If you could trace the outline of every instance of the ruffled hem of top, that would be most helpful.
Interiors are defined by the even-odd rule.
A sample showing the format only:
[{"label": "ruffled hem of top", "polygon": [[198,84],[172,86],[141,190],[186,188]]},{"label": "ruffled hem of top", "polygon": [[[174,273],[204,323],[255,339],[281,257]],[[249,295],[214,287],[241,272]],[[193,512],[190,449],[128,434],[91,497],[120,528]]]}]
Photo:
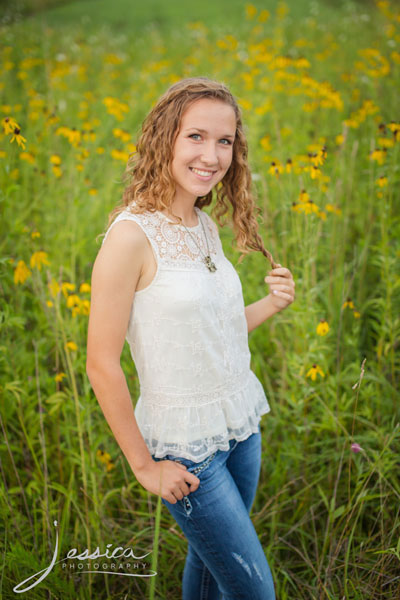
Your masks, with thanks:
[{"label": "ruffled hem of top", "polygon": [[251,370],[251,375],[245,388],[233,394],[224,395],[212,402],[199,406],[165,406],[140,398],[135,409],[135,415],[141,432],[151,455],[158,458],[163,458],[168,455],[185,458],[195,462],[200,462],[219,449],[223,451],[229,450],[229,440],[234,439],[240,441],[247,439],[252,433],[258,432],[258,426],[261,416],[271,411],[261,383]]}]

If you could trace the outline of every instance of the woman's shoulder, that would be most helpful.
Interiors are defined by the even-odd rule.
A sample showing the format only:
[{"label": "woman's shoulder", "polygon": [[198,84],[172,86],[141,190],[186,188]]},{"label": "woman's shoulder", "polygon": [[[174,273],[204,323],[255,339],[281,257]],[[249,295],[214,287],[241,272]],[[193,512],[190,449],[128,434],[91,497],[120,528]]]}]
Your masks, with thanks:
[{"label": "woman's shoulder", "polygon": [[146,236],[143,230],[142,224],[139,215],[132,213],[127,208],[119,212],[107,229],[102,240],[102,246],[110,235],[114,240],[118,237],[121,236],[126,239],[126,243],[130,243],[133,245],[144,245],[146,241]]}]

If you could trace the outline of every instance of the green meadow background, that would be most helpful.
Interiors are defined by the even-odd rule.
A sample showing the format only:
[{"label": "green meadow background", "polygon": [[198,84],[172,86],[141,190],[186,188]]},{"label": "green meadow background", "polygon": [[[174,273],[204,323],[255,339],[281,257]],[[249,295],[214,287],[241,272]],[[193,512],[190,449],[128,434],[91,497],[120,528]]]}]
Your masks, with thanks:
[{"label": "green meadow background", "polygon": [[[111,209],[120,202],[124,186],[122,177],[129,154],[134,151],[142,120],[165,88],[183,77],[203,75],[225,82],[239,100],[249,144],[249,159],[260,213],[260,234],[275,260],[292,271],[296,284],[296,301],[249,334],[253,368],[265,389],[272,411],[262,418],[263,456],[259,487],[251,516],[272,570],[278,600],[396,600],[400,599],[399,364],[400,302],[400,172],[400,8],[396,1],[242,1],[113,0],[70,2],[23,0],[3,3],[0,10],[0,229],[0,300],[1,552],[0,597],[15,598],[14,586],[49,566],[58,542],[58,562],[74,547],[80,551],[130,546],[148,564],[135,572],[153,577],[127,577],[79,571],[101,569],[102,561],[60,562],[25,597],[31,599],[179,599],[187,542],[158,497],[141,487],[130,470],[104,418],[85,373],[91,271]],[[240,264],[229,221],[220,229],[224,250],[240,275],[246,305],[269,293],[264,278],[271,267],[261,253],[249,253]],[[137,374],[126,344],[121,359],[134,404],[139,394]]]}]

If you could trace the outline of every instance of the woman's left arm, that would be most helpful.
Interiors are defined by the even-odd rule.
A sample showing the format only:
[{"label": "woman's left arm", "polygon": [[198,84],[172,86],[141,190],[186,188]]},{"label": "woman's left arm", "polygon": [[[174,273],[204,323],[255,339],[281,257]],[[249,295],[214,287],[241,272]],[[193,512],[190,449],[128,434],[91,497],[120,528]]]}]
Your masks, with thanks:
[{"label": "woman's left arm", "polygon": [[274,314],[284,309],[295,300],[295,284],[291,272],[287,268],[280,266],[270,271],[269,275],[265,277],[264,281],[270,286],[270,293],[263,298],[245,307],[245,312],[248,328],[248,334],[257,327]]}]

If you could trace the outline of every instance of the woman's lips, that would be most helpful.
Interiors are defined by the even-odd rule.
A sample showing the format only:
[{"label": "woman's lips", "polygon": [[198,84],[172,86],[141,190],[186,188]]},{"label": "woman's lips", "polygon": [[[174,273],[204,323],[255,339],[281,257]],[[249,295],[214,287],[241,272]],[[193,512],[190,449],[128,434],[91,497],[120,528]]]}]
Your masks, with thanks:
[{"label": "woman's lips", "polygon": [[215,173],[215,171],[211,171],[211,172],[207,170],[199,169],[193,167],[189,167],[189,168],[194,175],[199,179],[203,181],[208,181],[212,178]]}]

